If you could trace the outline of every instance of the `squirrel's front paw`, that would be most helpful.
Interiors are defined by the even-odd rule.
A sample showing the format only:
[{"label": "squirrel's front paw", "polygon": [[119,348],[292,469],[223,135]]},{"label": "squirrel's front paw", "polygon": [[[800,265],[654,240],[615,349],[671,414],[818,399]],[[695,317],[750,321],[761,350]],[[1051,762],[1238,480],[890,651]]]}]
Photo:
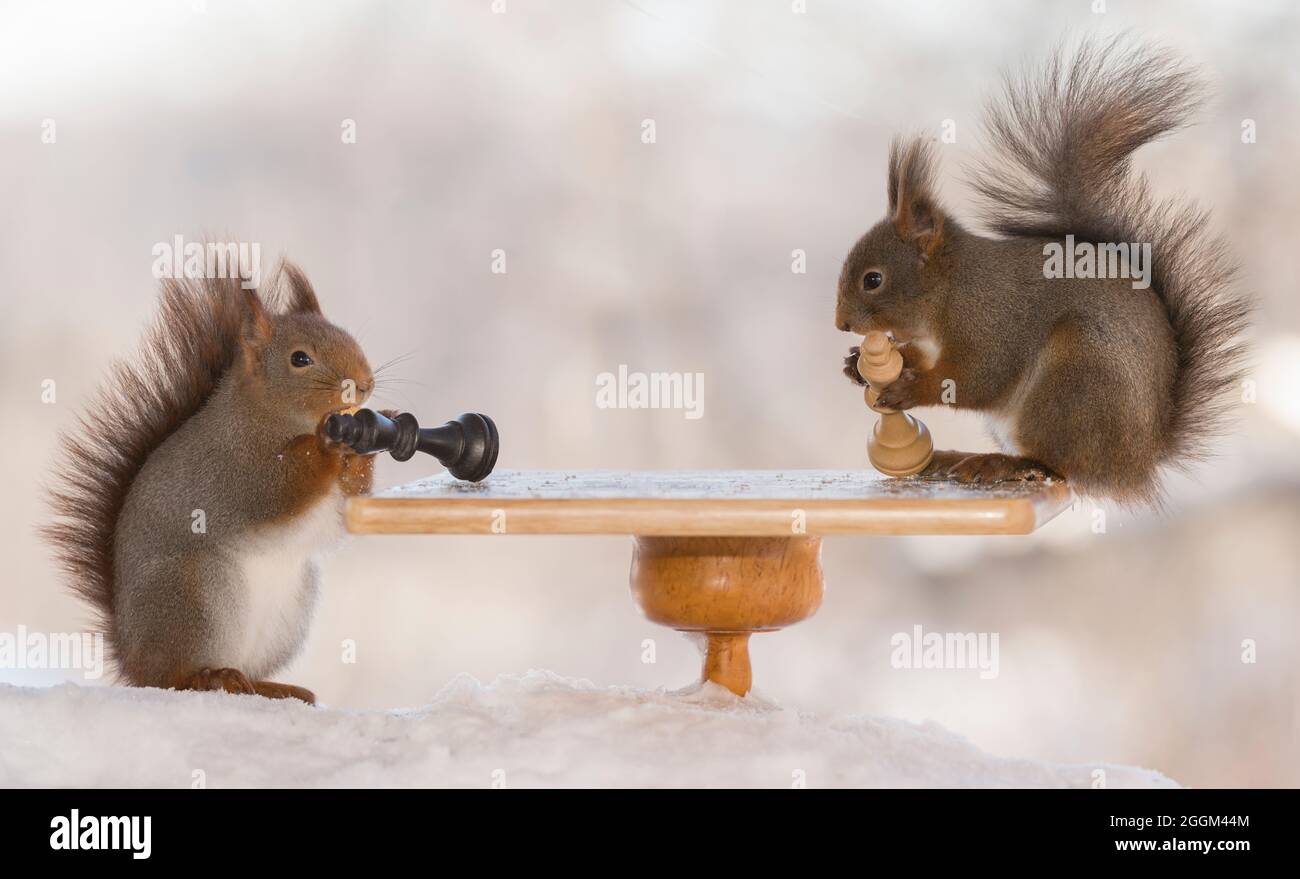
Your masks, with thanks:
[{"label": "squirrel's front paw", "polygon": [[896,379],[879,392],[875,402],[876,407],[898,410],[903,410],[911,408],[919,403],[916,395],[919,375],[918,371],[912,368],[904,368]]},{"label": "squirrel's front paw", "polygon": [[850,349],[850,353],[844,360],[843,373],[853,382],[858,385],[865,385],[866,383],[859,373],[858,368],[859,348],[855,346]]}]

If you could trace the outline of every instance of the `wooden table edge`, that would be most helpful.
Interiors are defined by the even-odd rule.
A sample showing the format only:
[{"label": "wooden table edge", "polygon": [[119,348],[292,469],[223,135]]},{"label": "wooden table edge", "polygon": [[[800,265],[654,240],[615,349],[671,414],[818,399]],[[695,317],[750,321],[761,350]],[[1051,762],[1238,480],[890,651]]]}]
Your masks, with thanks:
[{"label": "wooden table edge", "polygon": [[1009,497],[823,499],[806,501],[763,498],[724,499],[714,498],[440,498],[360,497],[349,499],[346,511],[347,530],[359,534],[518,534],[706,536],[959,535],[1029,535],[1064,510],[1073,497],[1067,484],[1045,485],[1035,496]]}]

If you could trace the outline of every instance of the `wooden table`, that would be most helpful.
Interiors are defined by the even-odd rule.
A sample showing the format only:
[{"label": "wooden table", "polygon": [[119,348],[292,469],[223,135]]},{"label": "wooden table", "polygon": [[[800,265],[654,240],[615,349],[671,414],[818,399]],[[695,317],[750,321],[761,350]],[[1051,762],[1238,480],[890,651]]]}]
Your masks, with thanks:
[{"label": "wooden table", "polygon": [[482,483],[459,482],[446,474],[349,501],[346,522],[353,533],[518,535],[523,534],[634,535],[631,590],[649,620],[685,631],[703,632],[707,637],[703,676],[744,696],[752,685],[748,640],[753,632],[774,631],[807,618],[820,606],[823,590],[820,537],[824,535],[1027,535],[1069,505],[1072,496],[1066,484],[1011,484],[989,487],[964,486],[938,479],[885,479],[871,471],[803,471],[497,471]]}]

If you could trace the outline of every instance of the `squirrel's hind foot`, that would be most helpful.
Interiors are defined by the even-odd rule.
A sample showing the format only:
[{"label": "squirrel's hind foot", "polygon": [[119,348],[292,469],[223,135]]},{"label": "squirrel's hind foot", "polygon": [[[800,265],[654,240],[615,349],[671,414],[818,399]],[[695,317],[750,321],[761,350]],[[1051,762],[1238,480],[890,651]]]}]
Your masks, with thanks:
[{"label": "squirrel's hind foot", "polygon": [[174,689],[200,691],[224,691],[229,693],[251,695],[256,693],[254,685],[244,673],[234,668],[203,668],[177,684]]},{"label": "squirrel's hind foot", "polygon": [[313,692],[305,688],[289,684],[267,681],[255,681],[253,686],[257,694],[270,699],[279,699],[290,698],[297,699],[311,705],[315,704],[316,698]]},{"label": "squirrel's hind foot", "polygon": [[1042,482],[1061,478],[1049,468],[1031,459],[1001,454],[973,454],[963,458],[948,468],[944,476],[959,482],[971,484],[990,484],[1013,481],[1028,482]]},{"label": "squirrel's hind foot", "polygon": [[294,698],[315,705],[315,695],[309,690],[293,685],[267,681],[252,681],[243,672],[233,668],[204,668],[179,682],[175,689],[182,690],[205,691],[221,691],[243,695],[258,695],[272,699]]}]

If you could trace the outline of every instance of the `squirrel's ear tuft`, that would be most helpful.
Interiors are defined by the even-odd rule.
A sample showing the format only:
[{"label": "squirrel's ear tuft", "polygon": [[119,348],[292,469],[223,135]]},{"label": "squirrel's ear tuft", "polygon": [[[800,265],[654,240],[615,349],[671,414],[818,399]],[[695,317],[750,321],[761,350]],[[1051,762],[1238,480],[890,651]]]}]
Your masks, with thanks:
[{"label": "squirrel's ear tuft", "polygon": [[286,262],[283,268],[289,282],[289,297],[288,308],[289,312],[321,314],[321,308],[313,288],[306,276],[296,265]]},{"label": "squirrel's ear tuft", "polygon": [[936,162],[931,142],[915,137],[906,143],[896,140],[891,145],[888,182],[889,211],[897,234],[902,240],[916,242],[921,260],[928,259],[938,248],[943,239],[944,215],[939,205],[934,184]]},{"label": "squirrel's ear tuft", "polygon": [[241,340],[245,351],[258,352],[270,342],[273,334],[271,322],[256,290],[246,288],[244,295],[243,319],[241,333]]},{"label": "squirrel's ear tuft", "polygon": [[944,226],[944,215],[936,203],[928,198],[919,198],[905,204],[908,215],[906,223],[906,233],[900,231],[905,237],[909,237],[916,244],[921,261],[926,261],[937,251],[943,240]]}]

